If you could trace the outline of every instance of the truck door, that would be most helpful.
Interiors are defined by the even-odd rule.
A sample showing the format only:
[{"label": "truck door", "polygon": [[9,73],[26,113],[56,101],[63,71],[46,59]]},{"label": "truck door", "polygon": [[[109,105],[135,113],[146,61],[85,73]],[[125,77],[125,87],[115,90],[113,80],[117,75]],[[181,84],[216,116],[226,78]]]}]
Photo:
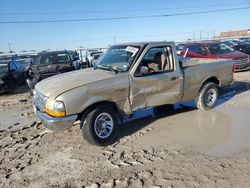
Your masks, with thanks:
[{"label": "truck door", "polygon": [[173,46],[159,46],[153,47],[148,46],[137,62],[134,68],[134,72],[131,70],[130,79],[130,99],[132,111],[149,107],[157,106],[165,104],[173,104],[180,101],[181,97],[183,82],[182,73],[179,65],[175,58],[177,54],[172,50]]}]

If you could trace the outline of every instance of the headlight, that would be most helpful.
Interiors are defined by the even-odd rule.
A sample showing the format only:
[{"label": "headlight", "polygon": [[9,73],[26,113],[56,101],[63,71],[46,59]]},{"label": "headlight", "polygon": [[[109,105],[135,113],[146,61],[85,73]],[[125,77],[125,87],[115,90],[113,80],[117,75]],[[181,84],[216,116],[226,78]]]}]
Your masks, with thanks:
[{"label": "headlight", "polygon": [[46,102],[45,108],[45,112],[50,115],[56,117],[62,117],[66,115],[64,103],[61,101],[55,101],[48,98]]}]

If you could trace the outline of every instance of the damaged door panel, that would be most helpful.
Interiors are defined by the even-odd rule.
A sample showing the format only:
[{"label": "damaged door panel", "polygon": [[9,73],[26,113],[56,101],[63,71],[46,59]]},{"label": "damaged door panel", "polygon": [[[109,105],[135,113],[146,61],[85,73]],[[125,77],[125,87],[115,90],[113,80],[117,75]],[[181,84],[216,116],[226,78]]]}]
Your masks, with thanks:
[{"label": "damaged door panel", "polygon": [[[182,76],[180,70],[175,65],[171,46],[164,46],[160,47],[153,47],[149,48],[137,67],[136,73],[130,77],[130,85],[131,89],[130,98],[132,109],[134,111],[145,108],[155,106],[166,104],[173,104],[180,101],[181,95],[182,80]],[[142,68],[148,70],[148,72],[142,73],[140,72]]]}]

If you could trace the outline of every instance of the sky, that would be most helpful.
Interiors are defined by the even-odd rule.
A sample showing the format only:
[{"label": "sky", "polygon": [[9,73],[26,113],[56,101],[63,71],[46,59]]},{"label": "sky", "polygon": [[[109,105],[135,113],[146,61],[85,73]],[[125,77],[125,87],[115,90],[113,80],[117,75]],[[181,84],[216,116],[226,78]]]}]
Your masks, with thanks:
[{"label": "sky", "polygon": [[[241,29],[250,29],[250,0],[156,0],[57,0],[0,0],[0,51],[6,52],[10,49],[15,51],[30,50],[63,49],[72,49],[80,47],[87,48],[102,47],[106,47],[115,43],[142,41],[160,41],[164,40],[171,41],[183,41],[189,39],[197,39],[201,38],[206,39],[214,35],[218,35],[219,31],[225,31]],[[90,19],[128,17],[151,16],[158,15],[157,17],[148,17],[133,19],[99,20],[67,22],[37,23],[16,23],[8,24],[3,22],[28,21],[44,21],[67,20]],[[241,8],[243,7],[249,7],[248,9],[200,14],[164,17],[159,15],[164,15],[215,10]]]}]

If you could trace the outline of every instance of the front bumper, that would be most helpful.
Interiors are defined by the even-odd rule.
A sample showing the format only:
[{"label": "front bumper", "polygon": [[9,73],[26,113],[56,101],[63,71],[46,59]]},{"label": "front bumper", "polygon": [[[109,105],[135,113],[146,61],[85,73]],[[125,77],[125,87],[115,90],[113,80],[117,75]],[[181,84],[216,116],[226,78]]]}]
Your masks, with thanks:
[{"label": "front bumper", "polygon": [[38,110],[35,110],[35,114],[40,118],[44,126],[51,130],[58,130],[70,128],[73,125],[77,118],[77,115],[71,115],[63,117],[55,117],[49,116],[49,115]]}]

